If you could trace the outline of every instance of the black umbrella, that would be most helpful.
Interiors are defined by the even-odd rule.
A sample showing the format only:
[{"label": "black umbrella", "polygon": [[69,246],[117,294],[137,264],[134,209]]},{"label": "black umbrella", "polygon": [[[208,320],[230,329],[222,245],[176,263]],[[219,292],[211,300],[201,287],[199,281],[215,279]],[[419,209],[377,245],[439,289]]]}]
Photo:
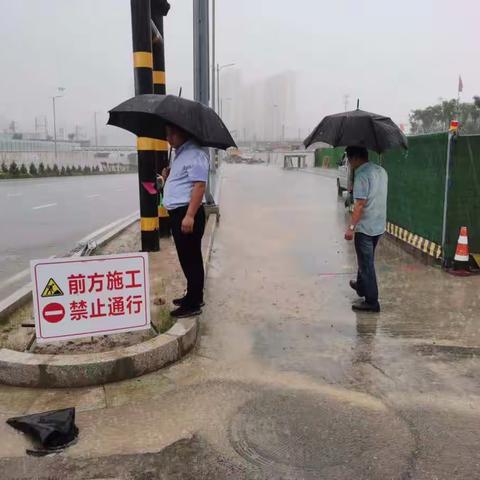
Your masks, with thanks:
[{"label": "black umbrella", "polygon": [[117,126],[127,130],[141,137],[159,138],[161,127],[165,122],[178,126],[191,135],[203,146],[225,149],[236,145],[227,128],[214,110],[198,102],[171,95],[146,94],[137,96],[130,99],[111,110],[108,124]]},{"label": "black umbrella", "polygon": [[27,452],[43,454],[66,447],[74,441],[78,435],[79,431],[75,424],[75,408],[69,408],[58,410],[7,419],[7,423],[14,428],[24,433],[31,435],[34,440],[40,443],[44,450],[39,450],[33,451],[27,450]]},{"label": "black umbrella", "polygon": [[314,143],[319,142],[323,142],[331,145],[335,147],[340,146],[360,146],[381,153],[388,149],[400,146],[406,149],[408,148],[407,139],[403,133],[390,118],[378,114],[367,112],[357,109],[357,110],[326,116],[308,137],[304,140],[304,144],[307,148]]}]

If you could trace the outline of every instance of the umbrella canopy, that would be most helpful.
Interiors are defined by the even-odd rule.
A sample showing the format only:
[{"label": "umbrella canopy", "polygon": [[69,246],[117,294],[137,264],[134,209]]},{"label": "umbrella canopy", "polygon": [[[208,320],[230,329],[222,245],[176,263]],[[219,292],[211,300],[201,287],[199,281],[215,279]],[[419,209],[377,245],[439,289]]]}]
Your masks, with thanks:
[{"label": "umbrella canopy", "polygon": [[198,102],[171,95],[146,94],[134,97],[124,102],[111,110],[108,124],[117,126],[127,130],[141,137],[159,138],[161,129],[165,122],[175,125],[184,130],[191,135],[203,146],[225,149],[236,145],[227,128],[214,110]]},{"label": "umbrella canopy", "polygon": [[42,447],[49,450],[62,448],[66,446],[74,440],[78,435],[79,431],[75,424],[75,407],[65,409],[33,414],[25,416],[9,418],[6,422],[14,428],[22,432],[31,435],[33,439],[40,443]]},{"label": "umbrella canopy", "polygon": [[340,146],[360,146],[381,153],[388,149],[400,146],[406,149],[408,148],[407,138],[394,122],[388,117],[373,113],[367,112],[357,109],[357,110],[326,116],[308,137],[304,140],[304,144],[307,148],[314,143],[319,142],[325,142],[335,147]]}]

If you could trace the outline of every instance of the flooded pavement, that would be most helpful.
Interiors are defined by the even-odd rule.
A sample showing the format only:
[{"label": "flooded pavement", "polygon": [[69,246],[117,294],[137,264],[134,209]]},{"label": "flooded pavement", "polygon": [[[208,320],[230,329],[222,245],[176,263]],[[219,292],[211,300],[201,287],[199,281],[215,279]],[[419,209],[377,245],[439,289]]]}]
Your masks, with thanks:
[{"label": "flooded pavement", "polygon": [[[356,296],[347,283],[356,270],[353,246],[342,239],[348,219],[333,178],[259,166],[228,165],[223,174],[221,223],[217,233],[207,283],[207,302],[201,322],[201,335],[196,351],[180,363],[162,371],[133,380],[82,391],[79,415],[80,441],[63,455],[41,459],[24,456],[25,440],[2,425],[0,435],[8,440],[0,448],[0,468],[6,478],[133,479],[270,479],[274,480],[351,479],[480,479],[480,420],[478,292],[480,277],[456,278],[423,264],[386,239],[382,240],[377,261],[382,312],[377,315],[354,313],[350,307]],[[72,398],[75,392],[38,392],[0,388],[0,424],[11,413],[41,408],[43,397],[51,409]],[[6,405],[14,397],[16,407]]]}]

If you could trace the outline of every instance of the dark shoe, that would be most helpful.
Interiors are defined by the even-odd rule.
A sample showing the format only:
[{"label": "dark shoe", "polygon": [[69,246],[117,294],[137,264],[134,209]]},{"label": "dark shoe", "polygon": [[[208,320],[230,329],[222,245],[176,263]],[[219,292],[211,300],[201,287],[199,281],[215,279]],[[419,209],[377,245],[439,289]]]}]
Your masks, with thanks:
[{"label": "dark shoe", "polygon": [[182,305],[184,298],[185,297],[181,297],[181,298],[174,299],[172,302],[174,306],[180,307]]},{"label": "dark shoe", "polygon": [[184,291],[183,297],[177,298],[172,301],[173,305],[177,306],[179,307],[183,305],[187,292],[186,288]]},{"label": "dark shoe", "polygon": [[356,311],[365,312],[370,312],[379,313],[380,311],[380,305],[378,302],[375,304],[370,304],[364,301],[360,301],[355,303],[352,305],[352,310]]},{"label": "dark shoe", "polygon": [[[185,297],[181,297],[183,298],[178,298],[173,300],[172,303],[176,306],[180,307],[180,306],[184,305],[185,299]],[[201,307],[205,306],[205,303],[203,302],[201,302],[199,306]]]},{"label": "dark shoe", "polygon": [[170,312],[170,315],[175,318],[183,318],[197,316],[201,314],[202,312],[201,308],[198,306],[192,307],[194,306],[185,306],[183,305],[178,308]]}]

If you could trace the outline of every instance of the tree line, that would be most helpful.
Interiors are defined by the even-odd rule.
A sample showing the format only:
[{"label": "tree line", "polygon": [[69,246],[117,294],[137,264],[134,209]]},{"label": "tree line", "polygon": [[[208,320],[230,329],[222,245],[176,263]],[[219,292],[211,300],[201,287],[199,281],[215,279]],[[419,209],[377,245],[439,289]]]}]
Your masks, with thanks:
[{"label": "tree line", "polygon": [[449,129],[450,123],[457,115],[460,123],[460,133],[470,134],[480,133],[480,96],[473,96],[473,102],[458,103],[456,99],[446,100],[442,101],[437,104],[421,109],[412,110],[409,117],[411,132],[413,134],[432,133],[446,131]]},{"label": "tree line", "polygon": [[90,175],[109,173],[120,173],[118,172],[109,172],[101,171],[99,166],[66,166],[59,168],[57,164],[51,166],[42,162],[39,163],[38,167],[32,162],[28,167],[23,163],[19,165],[14,161],[7,165],[4,160],[0,166],[0,179],[19,178],[52,177],[67,176]]}]

